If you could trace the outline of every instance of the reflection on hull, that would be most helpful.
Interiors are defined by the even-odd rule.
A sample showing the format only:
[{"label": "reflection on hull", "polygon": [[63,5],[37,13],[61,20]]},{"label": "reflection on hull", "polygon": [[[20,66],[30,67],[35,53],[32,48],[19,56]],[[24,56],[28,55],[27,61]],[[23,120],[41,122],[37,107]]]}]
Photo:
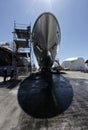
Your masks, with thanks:
[{"label": "reflection on hull", "polygon": [[51,66],[52,66],[55,59],[56,54],[57,50],[57,46],[60,44],[61,34],[59,24],[56,18],[53,14],[49,13],[44,13],[40,15],[37,19],[34,25],[32,33],[33,35],[33,39],[34,45],[33,43],[34,52],[36,56],[38,63],[41,69],[46,68],[44,69],[51,68]]}]

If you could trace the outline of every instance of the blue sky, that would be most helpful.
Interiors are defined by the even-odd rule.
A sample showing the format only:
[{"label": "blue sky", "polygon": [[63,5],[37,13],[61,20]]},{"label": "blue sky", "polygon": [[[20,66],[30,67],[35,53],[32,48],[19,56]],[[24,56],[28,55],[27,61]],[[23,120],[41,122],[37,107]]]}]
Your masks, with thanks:
[{"label": "blue sky", "polygon": [[42,13],[48,11],[54,14],[57,18],[59,22],[61,30],[61,38],[60,49],[57,55],[57,57],[60,61],[61,62],[65,59],[71,57],[84,57],[84,59],[88,59],[88,51],[87,53],[88,47],[88,0],[0,0],[0,42],[3,41],[12,41],[13,39],[13,34],[12,34],[14,27],[14,20],[18,23],[27,24],[31,25],[33,28],[33,25],[37,17]]}]

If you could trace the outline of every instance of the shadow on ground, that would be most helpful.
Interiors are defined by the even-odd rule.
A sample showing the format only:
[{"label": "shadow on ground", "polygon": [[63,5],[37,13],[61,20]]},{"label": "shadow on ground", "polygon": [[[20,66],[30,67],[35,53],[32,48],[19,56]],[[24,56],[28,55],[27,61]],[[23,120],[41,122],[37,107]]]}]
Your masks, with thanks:
[{"label": "shadow on ground", "polygon": [[4,82],[0,82],[0,88],[3,88],[12,89],[18,85],[21,81],[22,80],[14,79],[13,80],[9,80]]},{"label": "shadow on ground", "polygon": [[50,118],[58,115],[64,112],[70,105],[72,101],[73,97],[73,92],[72,87],[68,80],[61,75],[59,74],[52,74],[48,72],[43,74],[36,73],[38,74],[33,74],[29,77],[24,80],[20,85],[18,92],[18,101],[22,109],[29,115],[36,118]]}]

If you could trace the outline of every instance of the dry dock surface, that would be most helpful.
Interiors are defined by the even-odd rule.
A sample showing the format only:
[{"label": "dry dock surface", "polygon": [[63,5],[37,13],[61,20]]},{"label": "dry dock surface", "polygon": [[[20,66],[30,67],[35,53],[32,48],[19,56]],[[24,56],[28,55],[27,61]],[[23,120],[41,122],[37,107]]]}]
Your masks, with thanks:
[{"label": "dry dock surface", "polygon": [[73,99],[70,105],[67,110],[60,114],[54,117],[45,119],[40,119],[34,118],[26,114],[21,108],[18,102],[17,95],[20,84],[20,81],[21,83],[23,79],[21,80],[16,80],[4,82],[2,78],[0,78],[0,130],[88,130],[88,73],[78,72],[67,71],[62,74],[70,83],[72,87],[73,91]]}]

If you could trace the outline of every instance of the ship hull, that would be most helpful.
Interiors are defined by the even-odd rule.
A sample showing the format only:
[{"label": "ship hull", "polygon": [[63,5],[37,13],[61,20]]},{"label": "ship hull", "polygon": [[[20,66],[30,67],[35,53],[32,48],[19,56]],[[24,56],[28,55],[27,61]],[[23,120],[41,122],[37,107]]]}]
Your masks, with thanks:
[{"label": "ship hull", "polygon": [[33,44],[34,42],[33,46],[34,52],[36,56],[38,63],[41,69],[44,68],[51,68],[55,59],[55,58],[57,51],[57,47],[59,46],[61,37],[60,27],[58,22],[56,18],[53,14],[49,13],[44,13],[40,15],[35,22],[32,33],[33,39]]}]

